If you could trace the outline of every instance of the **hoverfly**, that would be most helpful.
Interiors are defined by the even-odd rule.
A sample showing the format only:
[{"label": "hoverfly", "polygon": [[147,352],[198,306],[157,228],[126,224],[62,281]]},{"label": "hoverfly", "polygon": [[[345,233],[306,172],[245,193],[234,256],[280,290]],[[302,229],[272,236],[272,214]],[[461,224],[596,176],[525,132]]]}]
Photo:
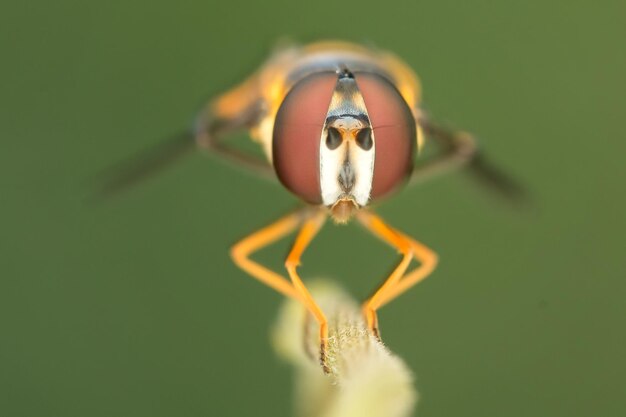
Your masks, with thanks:
[{"label": "hoverfly", "polygon": [[[342,42],[321,42],[299,47],[289,47],[276,53],[256,72],[241,84],[212,100],[200,113],[192,133],[185,133],[137,167],[131,167],[107,185],[105,192],[110,193],[146,175],[165,160],[181,153],[193,137],[197,146],[217,153],[264,174],[275,175],[283,186],[306,204],[302,208],[251,234],[233,246],[230,253],[236,265],[261,282],[282,294],[300,301],[319,324],[320,360],[325,370],[325,352],[328,335],[327,320],[296,271],[302,255],[329,216],[336,223],[343,224],[355,219],[376,236],[397,249],[401,255],[400,262],[362,307],[367,326],[374,336],[379,337],[377,310],[431,274],[437,265],[437,255],[433,250],[389,225],[370,208],[370,204],[391,195],[404,185],[465,165],[502,191],[514,197],[519,191],[516,185],[489,167],[478,155],[474,139],[467,133],[448,130],[432,122],[420,109],[420,85],[417,77],[407,65],[392,53]],[[285,262],[288,278],[252,260],[250,255],[297,230],[297,236]],[[226,145],[225,141],[230,133],[246,129],[265,154],[265,161]],[[427,138],[433,140],[440,149],[440,153],[414,167],[414,159]],[[416,268],[407,273],[413,259],[420,263]]]}]

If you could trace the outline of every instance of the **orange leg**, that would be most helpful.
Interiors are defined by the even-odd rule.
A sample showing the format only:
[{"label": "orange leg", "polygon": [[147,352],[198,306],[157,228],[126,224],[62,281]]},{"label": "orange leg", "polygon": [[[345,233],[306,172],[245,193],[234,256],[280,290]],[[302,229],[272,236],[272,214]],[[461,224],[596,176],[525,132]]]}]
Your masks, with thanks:
[{"label": "orange leg", "polygon": [[411,249],[416,259],[420,260],[420,266],[406,275],[394,286],[388,289],[380,301],[378,307],[379,308],[385,305],[430,275],[436,267],[438,262],[438,257],[436,253],[424,245],[408,236],[394,229],[394,231],[408,241],[411,246]]},{"label": "orange leg", "polygon": [[[374,294],[364,303],[363,308],[367,323],[373,334],[379,337],[378,323],[376,311],[383,306],[428,276],[435,269],[437,262],[437,255],[425,246],[385,224],[381,218],[369,211],[362,211],[357,214],[359,221],[375,235],[397,249],[402,254],[402,259],[395,269]],[[413,257],[420,261],[420,265],[408,274],[404,275]]]},{"label": "orange leg", "polygon": [[326,349],[328,337],[328,329],[327,320],[324,314],[316,303],[297,273],[296,269],[300,264],[300,259],[304,251],[321,228],[326,220],[327,214],[324,210],[320,210],[305,221],[285,262],[286,267],[294,287],[299,294],[300,300],[317,321],[319,325],[320,337],[320,362],[326,373],[330,372],[326,363]]},{"label": "orange leg", "polygon": [[[314,300],[298,275],[296,269],[300,264],[301,255],[323,225],[327,215],[324,210],[313,212],[304,209],[288,215],[280,219],[276,222],[254,233],[235,244],[231,250],[231,255],[236,265],[263,283],[284,295],[300,301],[316,319],[320,327],[321,360],[324,370],[328,372],[326,361],[326,347],[328,336],[328,330],[326,317]],[[295,230],[295,229],[304,222],[285,263],[291,282],[279,274],[250,259],[251,254],[262,248],[271,244]]]},{"label": "orange leg", "polygon": [[284,295],[301,301],[300,294],[286,278],[250,259],[251,254],[262,248],[271,244],[292,232],[300,225],[303,219],[303,215],[302,211],[298,211],[285,216],[274,223],[253,233],[236,244],[231,249],[231,257],[237,266],[261,282]]}]

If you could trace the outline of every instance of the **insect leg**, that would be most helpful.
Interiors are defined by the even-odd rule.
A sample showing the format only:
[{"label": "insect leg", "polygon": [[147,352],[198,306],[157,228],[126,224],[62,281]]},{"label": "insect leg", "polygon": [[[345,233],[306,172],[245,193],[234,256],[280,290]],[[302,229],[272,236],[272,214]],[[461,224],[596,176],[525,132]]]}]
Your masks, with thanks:
[{"label": "insect leg", "polygon": [[[401,253],[402,257],[400,262],[389,276],[370,298],[363,304],[363,311],[369,327],[375,335],[379,336],[376,310],[384,305],[430,274],[437,265],[437,255],[427,248],[387,225],[380,217],[368,211],[360,211],[357,215],[358,220],[375,235],[395,248]],[[414,270],[405,276],[406,271],[413,257],[420,261],[420,265]]]},{"label": "insect leg", "polygon": [[388,288],[379,300],[378,308],[382,307],[430,275],[436,267],[438,260],[437,254],[429,248],[408,236],[394,229],[397,234],[407,240],[411,246],[411,250],[416,259],[420,261],[420,266],[405,275],[394,285]]},{"label": "insect leg", "polygon": [[300,300],[315,318],[319,324],[320,338],[320,362],[326,373],[330,372],[326,363],[326,351],[328,336],[328,332],[327,319],[309,292],[299,276],[296,270],[300,263],[300,259],[304,251],[321,228],[326,220],[327,214],[324,210],[320,210],[306,220],[303,224],[291,250],[285,262],[286,267],[294,287],[300,296]]},{"label": "insect leg", "polygon": [[428,119],[420,121],[420,125],[427,136],[435,139],[440,150],[439,154],[433,157],[419,166],[414,170],[410,179],[411,183],[421,182],[437,175],[442,174],[460,167],[468,163],[476,156],[477,152],[476,142],[472,135],[466,132],[448,130],[432,123]]},{"label": "insect leg", "polygon": [[368,211],[361,210],[357,214],[357,219],[369,230],[375,235],[398,250],[403,257],[397,266],[376,291],[363,305],[363,311],[367,321],[368,326],[377,337],[379,337],[378,323],[376,311],[379,307],[381,298],[387,290],[398,282],[408,267],[413,257],[409,243],[401,236],[383,222],[379,217]]},{"label": "insect leg", "polygon": [[249,81],[231,91],[226,93],[210,103],[197,119],[195,131],[195,140],[199,147],[207,149],[219,155],[264,177],[273,178],[275,173],[268,162],[261,158],[254,156],[230,146],[226,145],[225,140],[228,134],[240,130],[249,129],[258,123],[264,111],[263,103],[254,90],[255,84]]},{"label": "insect leg", "polygon": [[288,297],[301,300],[300,294],[289,281],[288,279],[250,259],[251,254],[263,248],[270,245],[295,230],[303,222],[303,210],[299,210],[281,218],[277,221],[255,232],[241,240],[232,247],[230,253],[235,264],[240,268],[261,282],[280,293]]}]

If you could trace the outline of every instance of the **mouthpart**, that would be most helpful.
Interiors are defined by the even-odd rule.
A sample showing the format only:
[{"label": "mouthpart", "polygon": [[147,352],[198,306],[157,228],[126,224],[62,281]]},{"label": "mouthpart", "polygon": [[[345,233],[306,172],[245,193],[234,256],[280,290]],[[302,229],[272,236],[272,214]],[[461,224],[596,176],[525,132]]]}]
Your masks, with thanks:
[{"label": "mouthpart", "polygon": [[336,224],[346,224],[353,216],[360,207],[352,197],[343,197],[345,198],[340,198],[337,202],[333,204],[330,210],[331,217]]}]

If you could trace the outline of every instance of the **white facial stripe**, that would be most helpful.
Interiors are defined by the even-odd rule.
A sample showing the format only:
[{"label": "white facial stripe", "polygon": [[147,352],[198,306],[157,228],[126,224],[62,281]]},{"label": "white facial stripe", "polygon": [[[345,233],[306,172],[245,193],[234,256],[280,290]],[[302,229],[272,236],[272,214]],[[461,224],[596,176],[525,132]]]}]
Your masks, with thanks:
[{"label": "white facial stripe", "polygon": [[364,206],[368,203],[371,191],[373,177],[375,154],[375,139],[372,132],[372,138],[374,145],[367,151],[356,145],[355,141],[351,141],[350,145],[350,160],[356,175],[356,181],[352,193],[354,196],[356,201],[359,206]]},{"label": "white facial stripe", "polygon": [[342,165],[346,158],[347,144],[345,140],[338,148],[331,150],[326,145],[326,129],[324,129],[321,140],[320,153],[320,181],[323,204],[328,206],[334,204],[343,192],[341,187],[337,179]]},{"label": "white facial stripe", "polygon": [[[320,147],[320,181],[323,203],[328,206],[333,205],[339,199],[343,197],[352,197],[360,207],[368,204],[371,191],[373,176],[375,156],[375,138],[372,132],[372,140],[374,144],[369,150],[365,150],[358,146],[353,138],[348,139],[345,134],[342,144],[335,149],[331,150],[326,145],[326,138],[327,130],[324,129]],[[341,172],[347,162],[350,166],[350,170],[354,176],[354,180],[350,189],[346,190],[340,181]]]},{"label": "white facial stripe", "polygon": [[[332,206],[341,198],[351,198],[360,206],[365,206],[369,201],[372,185],[375,155],[375,140],[373,130],[371,134],[372,146],[367,150],[358,145],[354,135],[363,129],[371,129],[367,110],[361,93],[352,74],[343,73],[339,76],[327,114],[327,123],[324,127],[320,141],[320,181],[322,202],[327,206]],[[337,138],[337,132],[341,132],[342,141],[340,145],[336,147],[337,141],[333,140],[330,148],[326,141],[329,129],[333,129],[333,139]]]}]

